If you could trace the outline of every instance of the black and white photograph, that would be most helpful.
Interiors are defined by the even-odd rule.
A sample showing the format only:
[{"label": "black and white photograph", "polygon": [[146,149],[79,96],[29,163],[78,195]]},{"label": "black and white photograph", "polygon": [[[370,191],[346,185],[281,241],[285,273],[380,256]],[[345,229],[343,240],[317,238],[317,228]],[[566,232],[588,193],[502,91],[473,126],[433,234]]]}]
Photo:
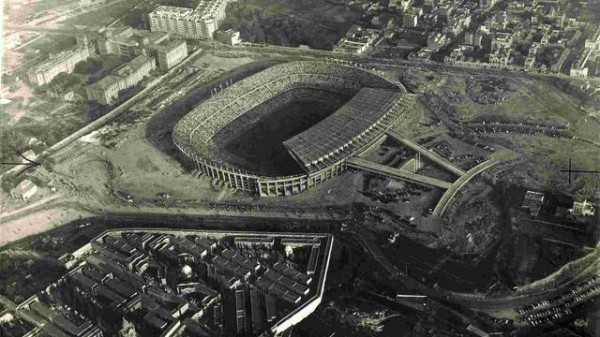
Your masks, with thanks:
[{"label": "black and white photograph", "polygon": [[600,337],[600,0],[0,0],[0,337]]}]

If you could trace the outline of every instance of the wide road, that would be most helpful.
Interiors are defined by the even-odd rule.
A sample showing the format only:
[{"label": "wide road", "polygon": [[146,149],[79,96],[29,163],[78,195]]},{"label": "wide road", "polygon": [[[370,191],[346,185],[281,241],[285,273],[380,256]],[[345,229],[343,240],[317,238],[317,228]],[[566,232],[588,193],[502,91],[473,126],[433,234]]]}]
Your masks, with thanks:
[{"label": "wide road", "polygon": [[600,84],[600,78],[579,78],[560,73],[537,73],[521,71],[517,71],[500,68],[488,68],[473,66],[452,65],[428,60],[385,59],[366,56],[357,56],[352,54],[336,52],[326,50],[306,49],[302,49],[294,47],[255,44],[249,43],[245,45],[228,46],[212,41],[201,42],[203,48],[226,51],[233,51],[237,50],[241,51],[263,53],[267,52],[276,53],[290,53],[298,55],[315,56],[330,60],[347,61],[353,64],[357,64],[367,69],[376,68],[409,68],[420,67],[434,69],[444,69],[450,71],[473,73],[480,73],[492,76],[529,78],[546,79],[551,78],[558,79],[573,80]]},{"label": "wide road", "polygon": [[350,167],[391,178],[410,181],[414,183],[446,189],[450,188],[452,184],[448,182],[434,178],[417,174],[406,170],[391,167],[372,162],[358,157],[347,159],[347,165]]},{"label": "wide road", "polygon": [[459,190],[474,177],[485,170],[491,167],[497,163],[497,161],[493,159],[490,159],[479,164],[466,172],[466,174],[460,177],[450,186],[443,195],[438,202],[432,214],[432,215],[437,216],[441,216],[444,212],[448,205],[453,199],[458,190]]},{"label": "wide road", "polygon": [[406,137],[405,137],[394,131],[391,130],[386,133],[395,140],[403,144],[420,153],[427,158],[437,164],[441,166],[447,170],[460,177],[466,175],[466,172],[453,164],[444,158],[422,146]]},{"label": "wide road", "polygon": [[600,77],[582,78],[574,77],[561,73],[541,73],[518,71],[501,68],[486,68],[483,66],[472,66],[452,65],[434,61],[424,60],[387,59],[365,57],[358,60],[356,56],[352,60],[356,59],[364,66],[370,68],[374,67],[379,68],[398,68],[421,67],[436,70],[442,69],[450,71],[484,74],[492,76],[508,77],[512,79],[517,78],[554,79],[576,80],[576,81],[600,84]]}]

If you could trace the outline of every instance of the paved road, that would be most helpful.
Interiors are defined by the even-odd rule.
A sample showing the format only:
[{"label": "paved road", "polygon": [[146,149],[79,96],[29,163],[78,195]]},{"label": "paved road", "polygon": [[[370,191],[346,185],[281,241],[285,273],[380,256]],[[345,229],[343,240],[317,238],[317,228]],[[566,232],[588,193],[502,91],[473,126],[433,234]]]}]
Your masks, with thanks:
[{"label": "paved road", "polygon": [[350,167],[365,171],[392,178],[403,180],[407,180],[414,183],[446,189],[450,188],[452,184],[448,182],[434,178],[418,174],[405,170],[391,167],[372,162],[358,157],[347,159],[347,165]]},{"label": "paved road", "polygon": [[416,151],[421,153],[425,157],[441,166],[447,170],[458,176],[465,176],[466,172],[432,151],[431,151],[426,148],[394,131],[389,130],[387,133],[390,137],[397,141],[398,141]]},{"label": "paved road", "polygon": [[559,79],[572,80],[600,84],[600,78],[581,78],[573,77],[560,73],[534,73],[522,71],[517,71],[505,69],[470,67],[455,65],[451,65],[433,61],[427,61],[396,59],[382,59],[366,57],[359,60],[364,66],[368,67],[389,68],[398,68],[421,67],[436,70],[442,69],[460,72],[484,74],[503,77],[513,78]]},{"label": "paved road", "polygon": [[232,50],[256,51],[302,54],[325,57],[327,59],[344,59],[354,63],[359,64],[366,68],[399,68],[420,67],[436,69],[444,68],[442,69],[475,73],[481,73],[496,76],[508,77],[512,78],[517,77],[540,78],[557,78],[569,80],[575,80],[600,84],[600,78],[590,78],[584,79],[572,77],[565,74],[545,73],[533,73],[504,69],[473,67],[446,64],[434,61],[422,60],[386,59],[366,56],[357,56],[352,54],[342,53],[325,50],[309,50],[292,47],[254,44],[231,46],[220,45],[213,42],[206,42],[203,46],[210,49]]},{"label": "paved road", "polygon": [[458,190],[459,190],[474,177],[480,173],[498,163],[495,159],[490,159],[484,162],[483,162],[466,172],[466,174],[460,177],[450,186],[443,195],[438,202],[432,214],[432,215],[437,216],[441,216],[444,212],[448,205],[454,198]]}]

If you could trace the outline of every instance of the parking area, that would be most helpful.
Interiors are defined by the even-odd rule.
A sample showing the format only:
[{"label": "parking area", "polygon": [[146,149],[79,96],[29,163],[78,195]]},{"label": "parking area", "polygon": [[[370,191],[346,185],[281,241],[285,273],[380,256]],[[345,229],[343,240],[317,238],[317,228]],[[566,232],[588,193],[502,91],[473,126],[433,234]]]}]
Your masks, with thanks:
[{"label": "parking area", "polygon": [[575,313],[582,310],[587,302],[600,294],[600,275],[593,275],[580,282],[570,290],[564,292],[560,295],[525,306],[517,309],[519,316],[519,323],[521,324],[535,327],[536,326],[556,322],[566,318]]}]

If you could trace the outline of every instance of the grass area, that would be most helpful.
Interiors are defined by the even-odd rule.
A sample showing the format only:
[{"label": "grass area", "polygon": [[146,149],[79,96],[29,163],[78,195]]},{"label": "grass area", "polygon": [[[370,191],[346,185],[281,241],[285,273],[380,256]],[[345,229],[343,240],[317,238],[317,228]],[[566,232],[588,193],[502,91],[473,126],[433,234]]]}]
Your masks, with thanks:
[{"label": "grass area", "polygon": [[501,116],[519,121],[537,122],[547,124],[565,125],[569,127],[573,135],[593,141],[600,141],[599,131],[600,125],[597,120],[588,117],[582,109],[586,102],[581,99],[568,94],[558,88],[549,80],[524,78],[514,79],[502,78],[510,90],[505,93],[505,99],[495,104],[479,104],[468,97],[466,81],[470,75],[441,73],[434,76],[420,76],[420,87],[431,89],[439,94],[444,96],[450,93],[457,95],[456,102],[451,102],[458,110],[462,119],[471,120],[476,118],[484,120],[488,117],[497,117]]},{"label": "grass area", "polygon": [[550,115],[563,120],[567,122],[574,135],[580,137],[590,140],[600,141],[600,123],[596,120],[587,117],[579,107],[586,103],[564,93],[559,90],[549,82],[539,80],[537,81],[531,81],[523,82],[523,86],[529,90],[531,96],[535,99],[538,109],[531,111],[535,116],[545,116]]},{"label": "grass area", "polygon": [[564,184],[566,181],[565,173],[559,171],[567,167],[569,158],[571,157],[574,169],[587,170],[598,170],[598,148],[593,145],[569,139],[557,139],[541,135],[529,136],[513,135],[510,138],[519,145],[521,150],[533,167],[538,180],[542,185],[551,186],[555,186],[555,184]]},{"label": "grass area", "polygon": [[490,157],[490,159],[493,159],[499,162],[505,162],[516,158],[516,153],[508,149],[504,148],[503,148],[498,151],[494,152]]},{"label": "grass area", "polygon": [[290,46],[296,46],[303,44],[318,49],[331,49],[347,31],[353,23],[360,19],[362,14],[349,10],[346,6],[323,0],[308,0],[304,1],[282,0],[248,0],[229,4],[228,13],[224,28],[231,27],[240,31],[243,40],[254,42]]},{"label": "grass area", "polygon": [[[57,142],[67,135],[80,127],[85,123],[85,117],[76,105],[65,104],[61,102],[51,102],[41,99],[24,105],[22,101],[16,100],[6,107],[6,112],[0,113],[0,157],[2,161],[11,162],[19,159],[15,153],[15,150],[23,151],[31,149],[39,153],[48,146]],[[41,143],[28,145],[32,137],[36,138]],[[0,173],[11,168],[3,165],[0,169]]]},{"label": "grass area", "polygon": [[51,35],[47,34],[44,38],[36,40],[26,47],[27,50],[39,50],[41,54],[41,60],[45,59],[47,55],[59,53],[60,52],[72,48],[76,45],[76,41],[73,36],[65,35]]}]

